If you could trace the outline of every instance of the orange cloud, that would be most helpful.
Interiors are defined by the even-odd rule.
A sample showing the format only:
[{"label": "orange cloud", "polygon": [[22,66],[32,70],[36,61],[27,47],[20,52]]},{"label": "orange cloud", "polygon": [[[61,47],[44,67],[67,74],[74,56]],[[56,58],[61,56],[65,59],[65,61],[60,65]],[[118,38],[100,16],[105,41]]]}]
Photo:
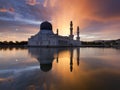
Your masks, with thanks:
[{"label": "orange cloud", "polygon": [[43,6],[46,7],[53,7],[58,4],[55,3],[58,1],[54,0],[44,0]]},{"label": "orange cloud", "polygon": [[[60,34],[64,35],[68,35],[69,33],[69,22],[72,20],[74,24],[74,34],[76,31],[76,27],[79,26],[82,28],[86,27],[88,23],[89,24],[91,24],[86,22],[91,21],[95,21],[105,23],[111,22],[115,20],[120,20],[119,5],[116,3],[119,3],[120,1],[118,0],[110,0],[112,1],[106,0],[73,0],[75,1],[71,0],[56,0],[54,5],[52,18],[53,22],[52,20],[54,27],[54,29],[59,28],[60,30],[59,29]],[[49,0],[51,1],[53,0]]]},{"label": "orange cloud", "polygon": [[8,9],[9,11],[10,12],[14,12],[15,11],[14,8],[13,9],[12,7]]},{"label": "orange cloud", "polygon": [[5,8],[0,8],[0,12],[6,12],[9,11]]},{"label": "orange cloud", "polygon": [[8,8],[0,8],[0,12],[8,12],[13,13],[15,11],[14,8],[10,7],[11,8],[6,9]]},{"label": "orange cloud", "polygon": [[40,2],[35,1],[37,0],[26,0],[26,3],[29,5],[33,6],[39,4]]}]

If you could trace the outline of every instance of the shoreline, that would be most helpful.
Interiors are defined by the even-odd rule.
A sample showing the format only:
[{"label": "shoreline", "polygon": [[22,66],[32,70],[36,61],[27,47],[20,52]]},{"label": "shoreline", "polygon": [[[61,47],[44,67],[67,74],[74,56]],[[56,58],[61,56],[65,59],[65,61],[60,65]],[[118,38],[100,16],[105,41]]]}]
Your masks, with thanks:
[{"label": "shoreline", "polygon": [[0,45],[0,48],[75,48],[79,47],[84,48],[91,48],[89,47],[94,48],[120,48],[120,46],[118,45],[111,46],[97,45],[87,45],[73,46],[35,46],[21,45]]}]

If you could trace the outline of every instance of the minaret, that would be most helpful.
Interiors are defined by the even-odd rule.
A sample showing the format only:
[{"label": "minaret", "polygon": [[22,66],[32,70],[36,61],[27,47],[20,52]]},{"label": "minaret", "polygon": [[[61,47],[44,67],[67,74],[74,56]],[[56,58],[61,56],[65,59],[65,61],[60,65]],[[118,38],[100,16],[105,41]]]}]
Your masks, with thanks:
[{"label": "minaret", "polygon": [[80,39],[80,35],[79,37],[80,33],[79,26],[77,28],[77,36],[76,38],[79,42]]},{"label": "minaret", "polygon": [[70,39],[73,39],[74,35],[73,34],[73,24],[71,20],[70,25],[70,36],[69,34]]},{"label": "minaret", "polygon": [[59,30],[57,28],[57,34],[56,32],[57,36],[59,34]]}]

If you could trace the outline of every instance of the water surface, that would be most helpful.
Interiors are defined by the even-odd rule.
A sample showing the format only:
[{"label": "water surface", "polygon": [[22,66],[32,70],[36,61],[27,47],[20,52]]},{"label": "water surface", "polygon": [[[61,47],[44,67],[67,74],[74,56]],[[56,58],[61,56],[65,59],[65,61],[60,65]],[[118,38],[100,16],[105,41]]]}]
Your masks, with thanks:
[{"label": "water surface", "polygon": [[21,48],[0,48],[0,90],[120,90],[120,49],[108,48],[27,48],[29,49]]}]

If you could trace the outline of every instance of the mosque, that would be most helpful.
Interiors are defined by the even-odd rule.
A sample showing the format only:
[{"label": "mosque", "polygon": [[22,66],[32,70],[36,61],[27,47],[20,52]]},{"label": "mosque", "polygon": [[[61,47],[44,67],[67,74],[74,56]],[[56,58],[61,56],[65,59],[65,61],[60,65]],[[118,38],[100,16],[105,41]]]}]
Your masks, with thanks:
[{"label": "mosque", "polygon": [[28,39],[28,46],[45,46],[49,47],[54,46],[59,46],[57,47],[62,46],[79,46],[81,45],[80,38],[80,34],[79,36],[80,32],[79,27],[77,27],[77,35],[76,40],[72,39],[74,38],[73,31],[73,24],[71,20],[70,25],[70,35],[68,36],[61,36],[58,34],[59,32],[57,28],[57,32],[58,33],[54,34],[52,28],[52,24],[50,22],[46,21],[42,23],[41,23],[40,27],[40,31],[35,35]]}]

